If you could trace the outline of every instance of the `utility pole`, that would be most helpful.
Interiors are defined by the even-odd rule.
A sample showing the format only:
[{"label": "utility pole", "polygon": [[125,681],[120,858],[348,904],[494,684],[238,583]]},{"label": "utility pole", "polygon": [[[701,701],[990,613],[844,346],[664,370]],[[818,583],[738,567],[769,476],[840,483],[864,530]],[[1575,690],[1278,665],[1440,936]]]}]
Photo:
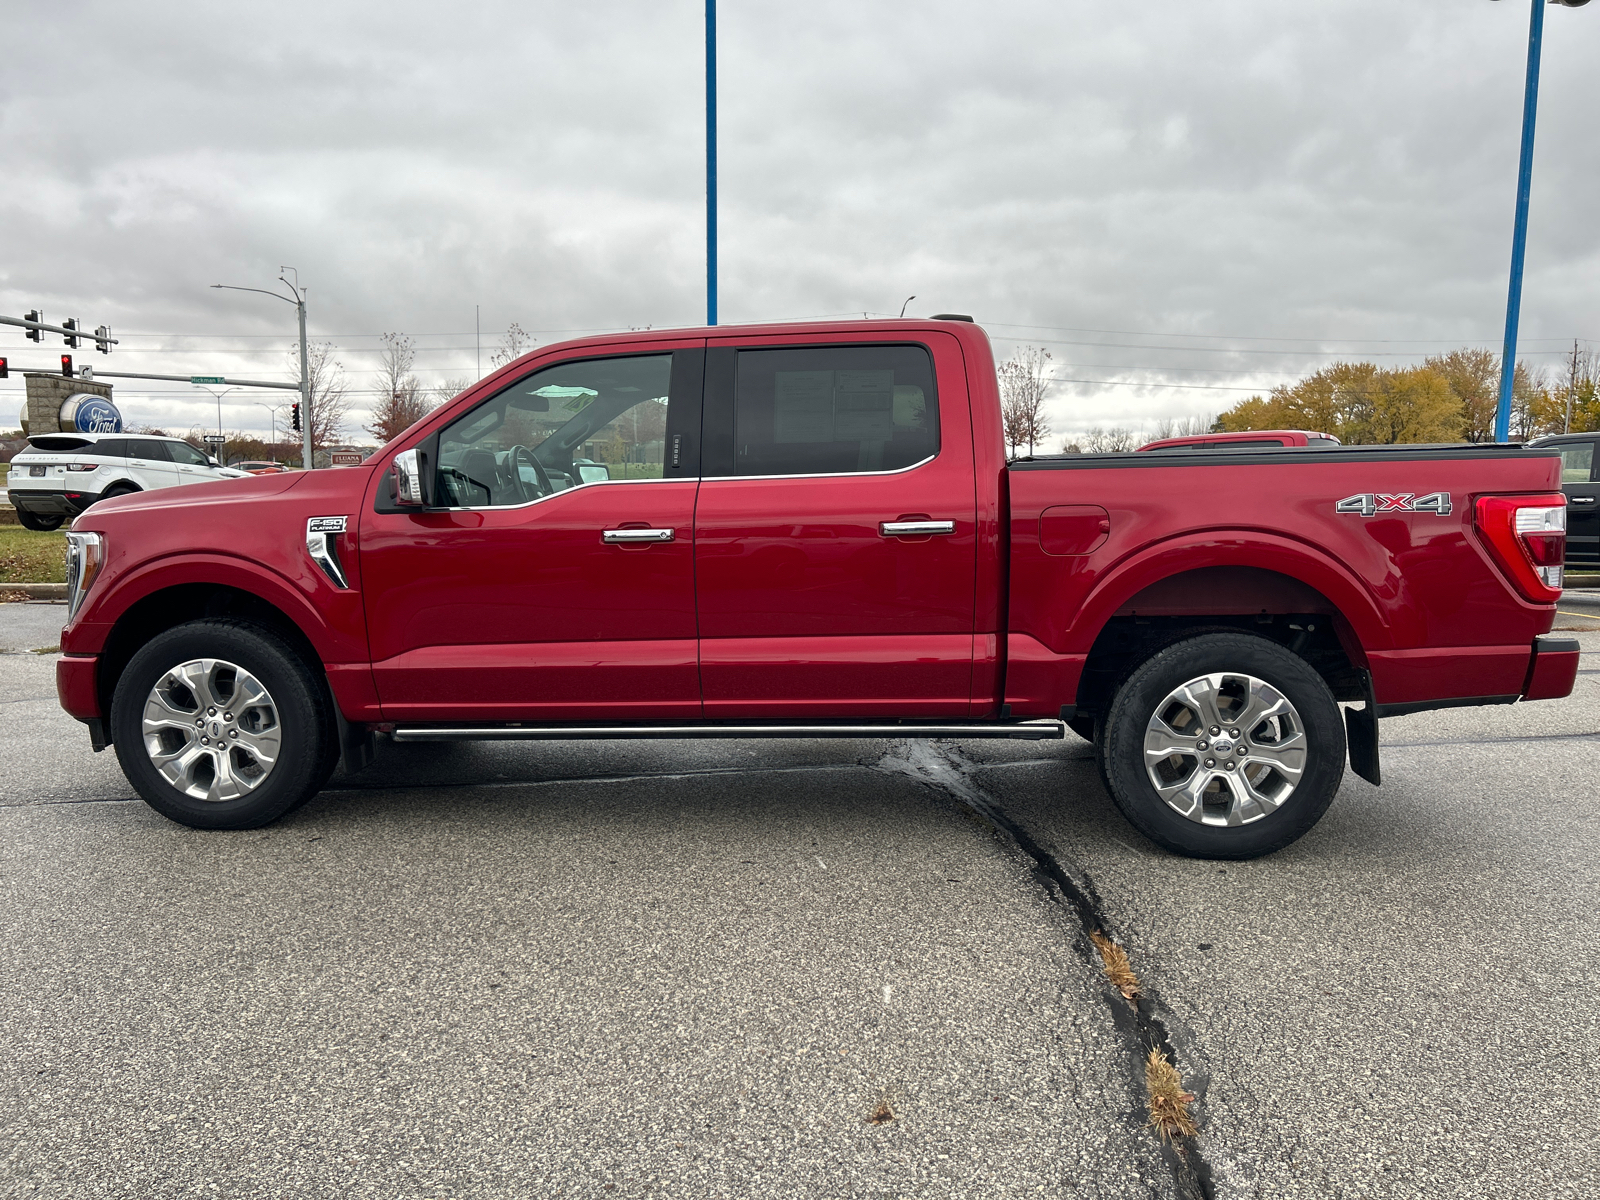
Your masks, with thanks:
[{"label": "utility pole", "polygon": [[1569,387],[1567,395],[1563,433],[1571,433],[1572,411],[1577,375],[1579,348],[1579,342],[1575,337],[1570,365],[1569,378]]},{"label": "utility pole", "polygon": [[475,328],[476,378],[481,379],[481,305],[475,305]]}]

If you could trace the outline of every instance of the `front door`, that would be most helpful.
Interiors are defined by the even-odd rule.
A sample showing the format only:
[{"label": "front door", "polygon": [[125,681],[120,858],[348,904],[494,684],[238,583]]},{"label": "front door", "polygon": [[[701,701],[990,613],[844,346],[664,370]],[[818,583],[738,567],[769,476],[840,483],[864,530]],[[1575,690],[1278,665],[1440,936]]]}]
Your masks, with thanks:
[{"label": "front door", "polygon": [[703,693],[706,717],[909,716],[966,715],[971,703],[975,588],[975,484],[968,403],[959,347],[949,335],[929,334],[923,344],[817,338],[776,348],[748,338],[713,339],[707,352],[703,473],[695,524]]},{"label": "front door", "polygon": [[385,718],[400,721],[566,721],[696,717],[700,711],[693,582],[693,534],[703,342],[668,345],[669,352],[568,360],[541,367],[455,417],[423,443],[433,473],[430,509],[395,511],[381,479],[377,509],[364,514],[359,534],[374,674]]}]

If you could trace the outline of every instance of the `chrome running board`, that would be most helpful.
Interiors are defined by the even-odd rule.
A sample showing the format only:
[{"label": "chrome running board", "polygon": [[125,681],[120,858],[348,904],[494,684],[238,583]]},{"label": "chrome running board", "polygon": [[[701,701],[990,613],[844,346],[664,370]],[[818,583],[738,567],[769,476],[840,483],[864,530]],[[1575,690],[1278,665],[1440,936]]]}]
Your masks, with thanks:
[{"label": "chrome running board", "polygon": [[396,742],[420,742],[490,740],[762,738],[997,738],[1035,741],[1064,739],[1065,725],[1057,719],[1022,722],[966,723],[793,723],[632,725],[522,725],[396,727],[390,735]]}]

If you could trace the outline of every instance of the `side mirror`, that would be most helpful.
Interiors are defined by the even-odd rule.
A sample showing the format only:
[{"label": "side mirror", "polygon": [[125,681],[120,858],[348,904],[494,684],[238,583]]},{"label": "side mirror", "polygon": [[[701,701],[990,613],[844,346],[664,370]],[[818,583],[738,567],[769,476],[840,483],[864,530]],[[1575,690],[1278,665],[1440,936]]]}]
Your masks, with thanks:
[{"label": "side mirror", "polygon": [[410,449],[397,455],[393,461],[393,468],[395,476],[395,502],[407,506],[421,506],[425,503],[418,449]]},{"label": "side mirror", "polygon": [[213,456],[208,456],[209,465],[214,468],[218,468],[222,465],[217,458]]}]

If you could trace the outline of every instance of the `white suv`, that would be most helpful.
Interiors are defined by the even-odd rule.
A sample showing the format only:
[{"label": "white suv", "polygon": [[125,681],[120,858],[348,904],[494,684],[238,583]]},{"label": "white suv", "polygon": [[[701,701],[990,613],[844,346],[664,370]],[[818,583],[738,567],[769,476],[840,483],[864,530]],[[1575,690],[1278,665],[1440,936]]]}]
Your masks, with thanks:
[{"label": "white suv", "polygon": [[23,527],[41,531],[54,529],[101,499],[141,491],[248,476],[245,472],[224,467],[180,438],[119,434],[50,433],[29,437],[29,446],[13,457],[8,478],[8,496]]}]

